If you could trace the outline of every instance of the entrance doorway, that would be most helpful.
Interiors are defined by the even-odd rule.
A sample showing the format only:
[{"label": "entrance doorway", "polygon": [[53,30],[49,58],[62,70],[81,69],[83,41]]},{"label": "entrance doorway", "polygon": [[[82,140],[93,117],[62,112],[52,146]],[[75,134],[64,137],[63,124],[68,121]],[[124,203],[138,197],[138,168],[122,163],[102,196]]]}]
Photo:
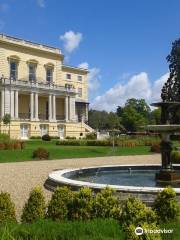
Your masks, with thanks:
[{"label": "entrance doorway", "polygon": [[59,137],[60,139],[64,139],[65,135],[65,132],[64,127],[65,126],[61,125],[58,127],[58,131]]},{"label": "entrance doorway", "polygon": [[40,128],[41,137],[44,135],[48,134],[48,125],[44,124],[42,124],[41,123]]},{"label": "entrance doorway", "polygon": [[20,125],[21,135],[21,139],[28,139],[29,135],[29,125],[27,124],[22,124]]}]

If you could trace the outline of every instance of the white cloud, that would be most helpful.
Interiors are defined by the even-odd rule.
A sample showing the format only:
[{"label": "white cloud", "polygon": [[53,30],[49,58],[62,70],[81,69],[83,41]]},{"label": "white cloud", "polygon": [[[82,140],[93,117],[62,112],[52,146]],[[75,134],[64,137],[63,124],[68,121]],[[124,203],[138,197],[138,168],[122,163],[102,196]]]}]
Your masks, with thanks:
[{"label": "white cloud", "polygon": [[78,48],[79,45],[82,40],[82,33],[76,32],[78,33],[71,31],[67,31],[69,32],[65,32],[63,36],[62,34],[60,37],[60,40],[62,40],[64,44],[64,49],[69,53],[73,52],[76,48]]},{"label": "white cloud", "polygon": [[37,3],[39,7],[44,8],[45,8],[45,0],[37,0]]},{"label": "white cloud", "polygon": [[95,67],[93,68],[89,68],[89,64],[86,62],[84,62],[78,65],[79,69],[80,68],[88,69],[89,71],[88,78],[88,82],[89,90],[92,92],[97,91],[100,86],[100,81],[101,77],[100,73],[100,69]]},{"label": "white cloud", "polygon": [[89,68],[89,64],[86,62],[84,62],[80,64],[77,66],[80,68],[88,69]]},{"label": "white cloud", "polygon": [[159,79],[154,82],[152,90],[152,101],[159,101],[161,99],[160,92],[161,94],[161,90],[164,84],[167,80],[169,76],[169,73],[167,73],[165,74],[159,78]]},{"label": "white cloud", "polygon": [[164,75],[157,80],[152,84],[151,84],[147,74],[146,72],[142,72],[138,74],[131,77],[126,84],[119,83],[117,84],[107,91],[102,95],[95,98],[90,107],[94,109],[100,110],[115,111],[118,105],[124,105],[127,99],[131,98],[135,98],[139,99],[142,98],[149,102],[160,99],[160,93],[163,83],[167,80],[168,76],[168,73]]}]

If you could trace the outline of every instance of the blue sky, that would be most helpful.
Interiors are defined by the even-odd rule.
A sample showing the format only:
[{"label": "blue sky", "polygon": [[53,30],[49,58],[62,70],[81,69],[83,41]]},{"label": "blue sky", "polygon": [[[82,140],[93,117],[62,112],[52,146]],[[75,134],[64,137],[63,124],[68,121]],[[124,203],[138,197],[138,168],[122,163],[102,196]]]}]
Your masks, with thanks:
[{"label": "blue sky", "polygon": [[99,109],[114,110],[116,106],[124,104],[125,100],[130,97],[143,97],[149,102],[157,99],[162,85],[168,76],[168,66],[165,58],[170,51],[172,41],[180,37],[180,1],[160,0],[156,1],[132,0],[25,0],[0,0],[0,31],[7,34],[34,41],[49,44],[61,48],[64,54],[67,55],[66,62],[68,64],[77,66],[80,64],[89,68],[90,72],[90,101],[93,108]]}]

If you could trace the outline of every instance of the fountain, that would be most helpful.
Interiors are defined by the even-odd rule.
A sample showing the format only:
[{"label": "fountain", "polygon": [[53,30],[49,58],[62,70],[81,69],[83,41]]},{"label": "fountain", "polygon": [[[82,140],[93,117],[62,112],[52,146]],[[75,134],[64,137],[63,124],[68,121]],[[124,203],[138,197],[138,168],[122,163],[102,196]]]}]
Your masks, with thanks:
[{"label": "fountain", "polygon": [[[159,132],[161,136],[161,156],[162,162],[161,166],[157,165],[124,165],[116,166],[110,165],[76,169],[66,169],[53,172],[49,174],[49,177],[45,184],[46,188],[53,190],[58,186],[66,185],[71,187],[71,189],[76,190],[84,186],[92,188],[95,192],[108,186],[116,190],[117,195],[119,193],[119,198],[123,200],[129,196],[129,194],[139,197],[143,201],[148,204],[151,205],[155,198],[157,193],[163,190],[163,187],[169,185],[173,186],[176,192],[178,200],[180,201],[180,165],[172,165],[171,153],[172,149],[172,143],[170,138],[171,134],[180,131],[180,124],[176,124],[174,120],[174,114],[180,107],[180,85],[178,91],[172,91],[174,84],[174,82],[170,84],[170,79],[163,87],[161,96],[162,98],[162,102],[154,103],[151,105],[161,108],[161,125],[150,125],[146,126],[146,130]],[[169,94],[173,92],[173,95]]]},{"label": "fountain", "polygon": [[161,170],[157,173],[156,174],[156,181],[159,182],[172,185],[177,182],[180,182],[180,173],[174,170],[172,164],[171,154],[172,150],[172,143],[170,139],[171,134],[175,133],[176,132],[180,132],[180,124],[175,124],[176,120],[174,118],[174,113],[180,109],[180,79],[178,78],[174,78],[170,73],[170,77],[164,85],[162,89],[161,97],[163,102],[153,103],[152,106],[159,107],[161,108],[161,125],[149,125],[145,128],[148,130],[159,132],[161,135],[161,155],[162,163]]},{"label": "fountain", "polygon": [[[85,186],[97,191],[108,186],[116,190],[116,194],[120,193],[118,198],[125,199],[131,194],[137,197],[141,198],[141,200],[149,204],[152,204],[158,192],[163,190],[163,186],[172,185],[177,195],[178,201],[180,201],[180,164],[172,164],[171,154],[172,150],[172,142],[170,138],[173,133],[180,132],[180,56],[180,39],[173,44],[172,54],[168,56],[168,60],[170,63],[170,75],[167,81],[163,86],[161,96],[162,100],[161,102],[153,103],[152,106],[159,107],[161,108],[161,125],[149,125],[145,127],[147,130],[157,132],[161,135],[161,158],[162,162],[161,165],[157,164],[153,165],[148,164],[140,165],[135,164],[119,165],[97,166],[93,167],[61,170],[50,173],[45,185],[49,190],[53,190],[58,186],[70,186],[74,191]],[[173,54],[178,54],[175,58]]]}]

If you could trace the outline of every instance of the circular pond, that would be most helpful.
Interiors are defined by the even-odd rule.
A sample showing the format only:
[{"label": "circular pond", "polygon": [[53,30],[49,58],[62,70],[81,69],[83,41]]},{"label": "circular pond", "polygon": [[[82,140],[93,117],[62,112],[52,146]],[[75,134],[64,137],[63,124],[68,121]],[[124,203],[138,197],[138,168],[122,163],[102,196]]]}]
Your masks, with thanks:
[{"label": "circular pond", "polygon": [[[75,169],[67,169],[54,171],[48,175],[49,177],[45,184],[46,187],[51,190],[58,186],[70,186],[74,191],[84,186],[92,188],[95,191],[99,191],[99,190],[108,186],[116,190],[117,193],[120,193],[121,198],[126,198],[130,194],[140,197],[144,201],[150,202],[154,199],[156,194],[160,191],[162,191],[165,186],[163,185],[157,185],[155,178],[155,174],[160,170],[161,166],[159,165],[122,165],[120,166],[102,166],[85,168]],[[180,198],[180,183],[174,183],[172,187],[173,187],[177,194],[178,198]],[[180,171],[180,165],[174,165],[174,169],[176,169],[176,171]]]}]

